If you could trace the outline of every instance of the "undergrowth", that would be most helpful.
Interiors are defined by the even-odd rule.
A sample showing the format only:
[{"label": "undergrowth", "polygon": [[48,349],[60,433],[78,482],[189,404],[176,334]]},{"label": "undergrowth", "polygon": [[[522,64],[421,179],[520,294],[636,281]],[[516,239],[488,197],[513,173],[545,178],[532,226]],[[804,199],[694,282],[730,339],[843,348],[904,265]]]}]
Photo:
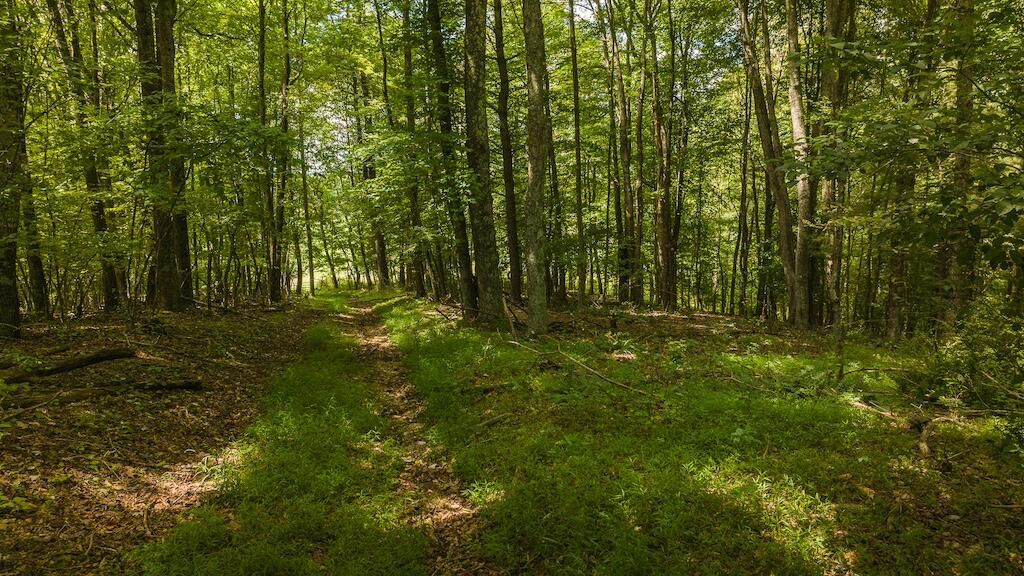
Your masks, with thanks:
[{"label": "undergrowth", "polygon": [[[939,457],[923,460],[916,452],[917,434],[854,405],[864,398],[881,401],[899,389],[899,371],[856,371],[837,384],[834,357],[767,335],[721,336],[655,343],[626,335],[564,336],[527,343],[534,351],[508,343],[509,335],[459,328],[410,301],[378,307],[391,333],[404,352],[418,391],[425,399],[436,442],[447,450],[487,523],[474,545],[486,559],[517,574],[832,574],[1011,573],[1021,568],[1023,522],[1013,509],[993,507],[1022,496],[1020,459],[1003,448],[990,424],[964,428],[940,423],[932,438]],[[850,344],[847,368],[917,366],[914,361],[868,345]],[[631,392],[583,370],[561,353],[568,354],[611,379],[647,393]]]}]

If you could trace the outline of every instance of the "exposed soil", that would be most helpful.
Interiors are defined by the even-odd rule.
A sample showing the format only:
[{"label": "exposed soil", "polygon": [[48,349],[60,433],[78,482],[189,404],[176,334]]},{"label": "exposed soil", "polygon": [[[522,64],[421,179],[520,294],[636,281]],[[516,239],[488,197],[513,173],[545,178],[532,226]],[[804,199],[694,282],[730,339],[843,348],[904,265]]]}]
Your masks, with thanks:
[{"label": "exposed soil", "polygon": [[[50,362],[106,348],[126,346],[138,351],[140,357],[113,361],[40,380],[25,389],[10,391],[3,400],[9,403],[28,397],[47,399],[24,408],[0,410],[0,575],[122,573],[129,568],[124,552],[169,530],[182,511],[197,504],[202,496],[215,488],[211,478],[230,453],[229,447],[256,414],[263,388],[275,371],[296,355],[301,334],[320,314],[304,307],[286,312],[253,310],[227,315],[197,313],[149,315],[131,324],[122,316],[94,316],[65,325],[29,326],[24,340],[0,343],[0,358]],[[184,379],[200,383],[200,390],[160,390],[155,388]],[[91,392],[85,398],[74,400],[81,389]]]}]

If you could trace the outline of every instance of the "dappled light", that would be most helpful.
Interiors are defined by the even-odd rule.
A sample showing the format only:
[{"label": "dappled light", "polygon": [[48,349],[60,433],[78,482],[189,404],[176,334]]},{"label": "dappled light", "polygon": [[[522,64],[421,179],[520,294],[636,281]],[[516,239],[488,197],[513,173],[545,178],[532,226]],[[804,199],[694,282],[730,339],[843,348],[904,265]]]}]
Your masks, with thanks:
[{"label": "dappled light", "polygon": [[1024,573],[1024,11],[1019,0],[8,0],[0,2],[0,576],[633,576],[645,575],[996,576]]}]

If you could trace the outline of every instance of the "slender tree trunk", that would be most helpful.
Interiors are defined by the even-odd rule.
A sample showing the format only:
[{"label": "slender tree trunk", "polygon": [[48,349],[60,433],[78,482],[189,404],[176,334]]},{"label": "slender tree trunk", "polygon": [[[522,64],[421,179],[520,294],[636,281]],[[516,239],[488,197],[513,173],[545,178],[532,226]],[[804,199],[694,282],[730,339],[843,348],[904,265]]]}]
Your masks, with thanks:
[{"label": "slender tree trunk", "polygon": [[[289,192],[288,184],[291,167],[291,150],[287,140],[290,128],[290,88],[292,80],[290,45],[290,23],[291,17],[287,0],[282,0],[282,45],[283,49],[279,104],[280,121],[279,128],[285,142],[280,145],[277,170],[279,178],[277,190],[276,210],[273,223],[274,235],[277,239],[282,253],[278,259],[279,274],[283,272],[286,249],[285,231],[286,221],[285,202]],[[301,255],[297,254],[299,269],[299,293],[301,293]],[[290,292],[290,278],[284,278],[284,285]],[[296,249],[299,248],[296,235]],[[288,268],[287,276],[291,276]]]},{"label": "slender tree trunk", "polygon": [[49,293],[46,274],[41,255],[37,216],[34,200],[32,176],[29,167],[25,121],[27,96],[23,94],[19,111],[21,126],[18,144],[19,161],[22,173],[20,181],[20,189],[22,209],[23,229],[25,240],[24,250],[28,267],[29,296],[34,311],[45,319],[50,317]]},{"label": "slender tree trunk", "polygon": [[746,0],[737,0],[741,37],[747,76],[751,84],[755,114],[765,162],[766,188],[771,192],[777,212],[779,228],[779,249],[789,295],[791,318],[795,317],[795,311],[801,308],[806,319],[808,293],[805,284],[800,286],[797,276],[795,252],[796,239],[793,229],[790,201],[781,169],[781,149],[778,143],[778,127],[770,110],[761,79],[753,35],[749,22]]},{"label": "slender tree trunk", "polygon": [[493,323],[503,316],[502,290],[498,264],[498,255],[493,213],[490,174],[489,132],[487,123],[486,56],[486,28],[487,0],[465,0],[466,29],[465,36],[465,87],[467,159],[470,170],[470,202],[469,207],[474,245],[479,310],[484,322]]},{"label": "slender tree trunk", "polygon": [[585,234],[582,191],[580,117],[579,77],[575,16],[575,0],[569,0],[569,39],[571,54],[573,97],[573,118],[575,163],[574,167],[575,185],[575,208],[577,235],[577,253],[576,257],[577,273],[577,305],[584,306],[586,299],[587,249],[587,238]]},{"label": "slender tree trunk", "polygon": [[798,328],[808,328],[811,322],[810,303],[811,284],[810,279],[811,257],[810,253],[814,215],[814,200],[811,180],[807,164],[809,160],[807,134],[799,69],[801,53],[799,43],[799,28],[796,0],[786,0],[786,10],[788,53],[786,60],[788,83],[788,95],[793,136],[794,156],[797,165],[796,176],[798,207],[798,217],[795,251],[795,292],[797,297],[792,306],[792,321]]},{"label": "slender tree trunk", "polygon": [[[81,131],[87,130],[87,109],[91,104],[95,110],[99,107],[99,83],[96,69],[86,71],[78,33],[78,27],[73,4],[68,2],[61,3],[67,16],[67,27],[57,0],[47,0],[47,6],[49,10],[59,52],[67,73],[72,93],[76,101],[76,126]],[[102,184],[97,165],[97,151],[90,145],[81,159],[87,191],[91,199],[90,210],[94,230],[102,244],[106,244],[107,224],[104,200],[102,196]],[[105,247],[101,251],[101,276],[104,306],[108,311],[117,308],[120,304],[115,270]],[[94,51],[94,63],[97,56]],[[93,50],[98,50],[94,43]]]},{"label": "slender tree trunk", "polygon": [[24,140],[24,98],[22,69],[23,55],[14,4],[6,1],[0,7],[0,64],[0,338],[17,337],[20,333],[20,302],[17,284],[17,238],[20,216],[20,197],[26,174],[20,149]]},{"label": "slender tree trunk", "polygon": [[634,223],[633,253],[631,257],[632,264],[630,286],[631,301],[638,306],[644,304],[644,284],[643,280],[644,264],[643,260],[644,177],[643,179],[645,161],[643,132],[645,103],[649,78],[647,51],[648,38],[646,33],[641,41],[640,85],[637,97],[635,134],[636,138],[636,181],[634,187],[634,204],[630,206],[630,210],[635,212]]},{"label": "slender tree trunk", "polygon": [[[826,265],[828,308],[827,322],[835,327],[837,335],[841,332],[842,311],[840,307],[842,296],[841,288],[843,241],[844,231],[841,221],[848,176],[834,176],[825,179],[821,189],[824,208],[828,215],[829,250]],[[826,0],[826,22],[830,40],[839,39],[850,41],[855,39],[856,9],[856,0]],[[827,59],[822,66],[822,84],[830,105],[830,113],[833,120],[837,120],[845,102],[847,93],[848,73],[845,66],[837,66]],[[823,130],[827,134],[831,132],[831,128],[826,125]]]},{"label": "slender tree trunk", "polygon": [[[739,309],[740,315],[747,317],[747,295],[750,245],[750,235],[748,215],[748,175],[750,148],[751,104],[749,80],[744,84],[744,123],[741,147],[741,192],[739,222],[740,260],[740,272],[741,280],[740,284]],[[756,198],[756,190],[753,190],[754,204],[754,221],[757,217]]]},{"label": "slender tree trunk", "polygon": [[[305,226],[307,259],[309,264],[308,272],[309,276],[309,290],[311,295],[315,295],[316,286],[315,279],[315,263],[313,253],[312,224],[310,213],[309,191],[308,180],[308,169],[306,145],[306,141],[304,129],[304,121],[300,115],[299,132],[299,140],[301,171],[302,195],[304,224]],[[300,285],[301,283],[301,273],[300,275]]]},{"label": "slender tree trunk", "polygon": [[547,102],[546,79],[546,53],[544,43],[544,30],[540,0],[523,0],[522,11],[526,56],[528,105],[527,110],[527,133],[528,185],[526,199],[526,234],[527,274],[529,286],[528,311],[528,326],[533,334],[544,334],[547,329],[547,299],[545,279],[544,196],[545,167],[547,152],[549,120],[545,113]]},{"label": "slender tree trunk", "polygon": [[[952,8],[956,16],[955,43],[957,50],[956,78],[955,85],[956,124],[960,127],[969,127],[973,121],[974,113],[973,91],[974,87],[973,53],[975,46],[974,0],[953,0]],[[952,240],[948,249],[950,266],[949,282],[953,288],[951,304],[948,308],[947,325],[952,325],[965,311],[974,296],[973,281],[975,261],[976,243],[971,237],[966,222],[968,218],[964,215],[954,219]],[[971,171],[971,157],[974,151],[969,147],[958,147],[953,158],[953,193],[959,196],[953,203],[963,206],[969,206],[973,183]],[[969,141],[969,135],[962,139]]]},{"label": "slender tree trunk", "polygon": [[[422,239],[422,226],[418,193],[418,183],[412,182],[407,191],[410,213],[410,224],[413,247],[411,266],[411,275],[414,293],[418,297],[426,296],[424,260],[425,249]],[[412,53],[413,39],[410,21],[410,8],[411,0],[405,0],[402,5],[403,29],[404,36],[403,45],[405,104],[406,128],[411,138],[415,131],[415,96],[413,84],[413,74]]]},{"label": "slender tree trunk", "polygon": [[[274,303],[280,302],[282,297],[281,291],[280,240],[277,235],[275,203],[270,158],[266,137],[261,137],[260,156],[262,167],[261,178],[264,216],[262,223],[266,245],[269,302]],[[257,104],[260,126],[267,127],[266,86],[266,0],[258,0],[258,41],[257,45],[258,67],[257,79],[258,87],[258,99]]]},{"label": "slender tree trunk", "polygon": [[443,193],[454,231],[460,291],[463,309],[463,316],[468,319],[478,307],[476,281],[473,275],[464,205],[463,199],[454,176],[455,162],[453,145],[455,134],[453,127],[451,103],[451,81],[446,52],[443,39],[439,0],[427,0],[426,13],[437,80],[437,108],[440,130],[442,134],[441,149],[443,159],[444,179],[442,185]]},{"label": "slender tree trunk", "polygon": [[[657,182],[658,194],[656,208],[657,253],[659,262],[657,285],[657,301],[666,310],[674,310],[676,305],[676,292],[674,271],[671,263],[676,259],[675,246],[673,239],[672,222],[674,211],[671,187],[671,148],[669,140],[669,131],[662,105],[663,96],[661,92],[656,34],[654,28],[654,15],[651,11],[650,0],[647,0],[648,35],[650,39],[652,68],[652,89],[653,125],[658,163]],[[667,8],[671,12],[671,2]]]},{"label": "slender tree trunk", "polygon": [[[562,199],[559,182],[557,159],[553,128],[550,109],[550,99],[546,103],[545,116],[547,120],[547,150],[551,203],[548,234],[556,244],[560,244],[563,236],[563,222]],[[548,292],[549,298],[561,303],[567,302],[567,292],[565,282],[564,267],[560,261],[554,261],[554,255],[549,252],[547,256],[548,284]],[[545,93],[550,93],[550,78],[546,76]]]},{"label": "slender tree trunk", "polygon": [[522,268],[517,211],[511,130],[509,124],[509,97],[510,93],[508,65],[505,53],[503,26],[502,0],[494,0],[494,38],[499,84],[497,107],[502,154],[502,169],[505,203],[505,217],[510,269],[510,292],[513,303],[522,304]]},{"label": "slender tree trunk", "polygon": [[633,263],[635,226],[635,199],[631,174],[631,141],[629,133],[630,122],[629,105],[625,90],[620,52],[618,44],[615,14],[612,0],[608,0],[607,4],[612,53],[612,58],[617,97],[617,121],[619,133],[619,151],[618,158],[621,169],[621,177],[622,197],[620,205],[617,210],[621,211],[623,223],[621,234],[619,238],[619,274],[618,295],[620,302],[630,301],[631,297],[631,280],[635,263]]}]

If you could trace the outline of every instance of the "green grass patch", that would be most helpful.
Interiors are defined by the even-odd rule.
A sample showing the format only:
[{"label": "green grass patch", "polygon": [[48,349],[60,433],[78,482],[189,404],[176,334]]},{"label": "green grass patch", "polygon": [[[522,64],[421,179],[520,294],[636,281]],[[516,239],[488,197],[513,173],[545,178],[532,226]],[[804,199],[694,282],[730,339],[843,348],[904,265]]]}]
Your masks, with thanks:
[{"label": "green grass patch", "polygon": [[[658,343],[621,334],[530,342],[543,356],[508,343],[508,335],[458,328],[411,301],[397,301],[378,308],[405,356],[439,448],[446,450],[487,524],[472,544],[485,559],[516,574],[829,574],[1012,573],[1021,566],[1023,523],[1017,511],[992,505],[1020,501],[1024,491],[1018,480],[1022,462],[985,431],[940,424],[933,439],[939,456],[924,460],[916,454],[917,434],[850,404],[851,394],[884,393],[896,386],[885,373],[859,372],[839,389],[828,379],[836,360],[819,348],[766,335],[729,336]],[[846,353],[850,366],[902,366],[913,359],[854,343]],[[555,353],[557,347],[612,379],[652,395],[639,395],[602,381]]]},{"label": "green grass patch", "polygon": [[[214,575],[371,574],[427,574],[428,540],[423,534],[397,521],[403,504],[396,488],[402,461],[397,445],[386,437],[387,421],[373,411],[375,390],[352,353],[354,342],[328,323],[311,329],[305,339],[303,357],[272,381],[263,416],[249,429],[238,449],[237,462],[224,471],[222,491],[214,501],[201,508],[161,542],[145,546],[136,553],[143,574],[155,576],[206,574]],[[338,299],[323,301],[337,312],[344,311]]]}]

